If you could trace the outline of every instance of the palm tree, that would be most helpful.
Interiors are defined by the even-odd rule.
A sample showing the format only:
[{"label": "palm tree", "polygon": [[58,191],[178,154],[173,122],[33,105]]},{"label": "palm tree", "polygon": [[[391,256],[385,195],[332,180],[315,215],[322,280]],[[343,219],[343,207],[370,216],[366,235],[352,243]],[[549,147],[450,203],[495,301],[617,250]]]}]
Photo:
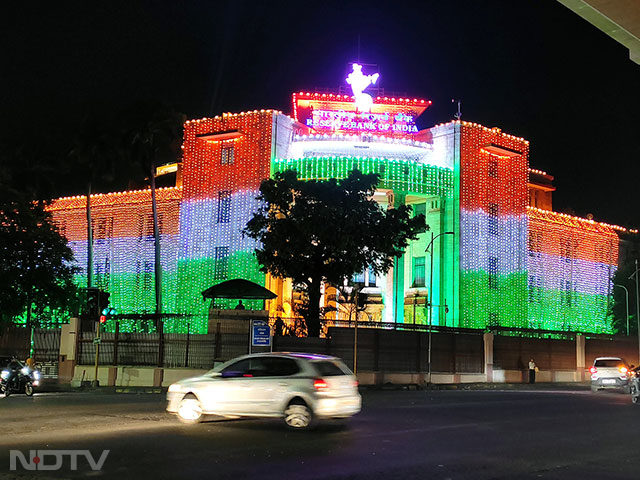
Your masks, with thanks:
[{"label": "palm tree", "polygon": [[95,119],[86,119],[74,141],[74,145],[69,154],[74,169],[80,172],[80,176],[85,179],[87,187],[86,192],[87,240],[87,287],[93,287],[93,239],[91,213],[91,195],[96,186],[100,188],[113,183],[120,156],[117,147],[118,143],[112,132],[100,126]]},{"label": "palm tree", "polygon": [[144,103],[135,106],[127,115],[124,122],[125,130],[123,137],[124,143],[123,147],[129,154],[130,165],[136,167],[151,187],[154,243],[155,301],[155,312],[158,319],[162,312],[162,298],[161,294],[162,278],[160,235],[158,220],[156,193],[156,166],[177,161],[179,157],[183,125],[186,117],[172,108],[158,103]]}]

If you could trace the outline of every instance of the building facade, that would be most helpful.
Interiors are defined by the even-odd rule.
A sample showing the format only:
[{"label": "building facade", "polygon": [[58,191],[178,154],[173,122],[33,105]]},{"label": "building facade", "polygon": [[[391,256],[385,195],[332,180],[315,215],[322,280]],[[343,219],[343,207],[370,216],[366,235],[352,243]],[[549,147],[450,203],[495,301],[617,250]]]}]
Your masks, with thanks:
[{"label": "building facade", "polygon": [[[244,278],[269,287],[279,297],[267,304],[272,316],[293,317],[294,297],[291,281],[274,279],[260,272],[254,254],[255,242],[240,233],[258,206],[256,199],[261,181],[280,171],[295,169],[301,179],[344,178],[354,167],[365,173],[376,172],[381,178],[374,199],[385,209],[410,204],[415,215],[424,214],[430,230],[414,240],[385,276],[364,272],[358,277],[372,301],[365,316],[371,321],[428,323],[427,300],[431,299],[432,324],[452,327],[479,328],[494,326],[607,333],[612,331],[608,310],[612,289],[611,278],[617,267],[620,228],[552,211],[553,176],[529,168],[529,141],[493,128],[458,120],[419,130],[415,119],[431,104],[426,100],[379,97],[372,99],[365,113],[357,109],[354,96],[302,92],[294,94],[291,116],[271,109],[223,115],[185,122],[182,159],[177,186],[158,190],[163,312],[196,315],[190,331],[206,332],[209,304],[202,299],[201,291],[226,279]],[[111,303],[123,314],[155,312],[153,223],[150,190],[96,195],[91,198],[92,212],[94,285],[111,292]],[[86,197],[71,197],[54,200],[48,208],[74,251],[79,269],[78,284],[86,287],[87,243]],[[322,303],[336,307],[333,319],[349,317],[330,286],[325,287]],[[165,326],[168,331],[186,331],[178,320]]]}]

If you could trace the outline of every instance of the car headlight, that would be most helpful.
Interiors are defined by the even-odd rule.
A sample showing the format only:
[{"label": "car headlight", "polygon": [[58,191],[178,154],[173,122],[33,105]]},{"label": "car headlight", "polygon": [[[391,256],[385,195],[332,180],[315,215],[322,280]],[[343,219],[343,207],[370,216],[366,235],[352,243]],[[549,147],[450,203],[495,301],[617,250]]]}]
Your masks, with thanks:
[{"label": "car headlight", "polygon": [[34,379],[38,380],[40,377],[40,373],[38,371],[34,371],[33,374]]},{"label": "car headlight", "polygon": [[181,385],[179,384],[173,384],[169,386],[168,391],[170,393],[176,393],[181,391]]},{"label": "car headlight", "polygon": [[10,373],[8,370],[3,370],[0,374],[0,378],[5,379],[7,379],[9,377]]}]

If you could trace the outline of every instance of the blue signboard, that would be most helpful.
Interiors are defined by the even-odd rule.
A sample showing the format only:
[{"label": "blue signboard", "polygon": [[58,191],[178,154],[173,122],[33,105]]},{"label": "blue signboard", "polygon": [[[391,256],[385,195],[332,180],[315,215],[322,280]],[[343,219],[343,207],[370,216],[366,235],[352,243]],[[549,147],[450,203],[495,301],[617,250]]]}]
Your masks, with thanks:
[{"label": "blue signboard", "polygon": [[251,333],[252,331],[251,342],[252,346],[271,346],[271,330],[267,322],[262,320],[252,320],[252,326]]}]

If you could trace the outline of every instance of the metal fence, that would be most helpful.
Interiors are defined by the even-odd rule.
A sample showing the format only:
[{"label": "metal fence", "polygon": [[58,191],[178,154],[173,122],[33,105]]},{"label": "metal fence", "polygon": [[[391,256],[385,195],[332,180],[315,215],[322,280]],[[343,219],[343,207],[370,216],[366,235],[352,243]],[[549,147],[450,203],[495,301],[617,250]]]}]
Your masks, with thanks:
[{"label": "metal fence", "polygon": [[[178,334],[138,333],[105,333],[101,335],[101,340],[98,352],[100,365],[155,366],[171,368],[181,367],[196,368],[210,368],[216,360],[216,335]],[[82,332],[78,341],[78,364],[95,364],[96,345],[93,332]]]},{"label": "metal fence", "polygon": [[14,356],[23,360],[29,356],[30,350],[30,339],[31,333],[29,329],[21,326],[7,326],[0,334],[0,357],[9,357]]},{"label": "metal fence", "polygon": [[[359,371],[412,372],[423,372],[429,369],[429,334],[416,328],[402,329],[362,328],[358,327],[356,350],[355,329],[344,327],[329,327],[326,338],[308,338],[274,337],[274,351],[297,351],[327,354],[342,358],[352,368],[354,364],[354,351],[357,351],[357,363]],[[431,333],[431,370],[435,372],[458,373],[482,373],[484,369],[484,344],[481,332],[470,333],[460,332],[435,332]]]},{"label": "metal fence", "polygon": [[30,356],[33,345],[33,359],[39,363],[58,362],[60,343],[60,334],[61,332],[59,328],[35,328],[31,329],[25,326],[14,325],[6,328],[0,335],[0,356],[5,357],[14,356],[23,361]]}]

